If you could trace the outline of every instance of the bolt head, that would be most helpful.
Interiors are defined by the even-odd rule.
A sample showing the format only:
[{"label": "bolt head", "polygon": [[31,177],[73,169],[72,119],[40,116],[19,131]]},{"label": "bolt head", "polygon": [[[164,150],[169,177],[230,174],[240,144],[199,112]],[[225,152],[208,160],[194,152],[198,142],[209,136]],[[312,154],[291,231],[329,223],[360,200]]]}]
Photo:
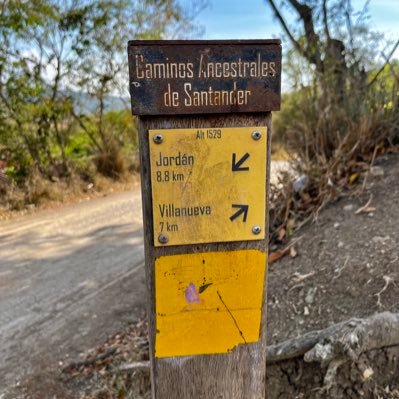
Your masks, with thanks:
[{"label": "bolt head", "polygon": [[168,241],[168,236],[165,234],[161,234],[163,233],[159,234],[158,239],[159,243],[164,244],[166,244]]},{"label": "bolt head", "polygon": [[256,225],[252,227],[252,230],[253,234],[257,235],[260,234],[261,230],[262,230],[260,226]]},{"label": "bolt head", "polygon": [[253,130],[252,135],[253,140],[258,140],[262,137],[262,133],[259,131],[254,131]]},{"label": "bolt head", "polygon": [[163,141],[163,136],[160,134],[158,133],[154,135],[153,138],[154,143],[159,144],[161,144]]}]

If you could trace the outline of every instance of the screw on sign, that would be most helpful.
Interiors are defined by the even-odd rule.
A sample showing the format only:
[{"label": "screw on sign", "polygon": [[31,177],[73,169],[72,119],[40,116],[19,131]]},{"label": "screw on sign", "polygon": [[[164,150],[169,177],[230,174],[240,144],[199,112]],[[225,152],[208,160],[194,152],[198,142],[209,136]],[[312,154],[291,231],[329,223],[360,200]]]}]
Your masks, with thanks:
[{"label": "screw on sign", "polygon": [[132,102],[132,111],[139,119],[140,159],[147,277],[150,350],[153,399],[188,398],[214,399],[261,398],[265,397],[266,331],[266,300],[268,211],[267,204],[271,126],[271,111],[279,111],[281,79],[281,46],[279,40],[245,40],[241,41],[131,41],[128,46],[130,90]]},{"label": "screw on sign", "polygon": [[153,141],[157,144],[159,144],[163,142],[163,136],[160,134],[155,134],[153,137]]},{"label": "screw on sign", "polygon": [[262,133],[259,131],[254,131],[252,134],[252,138],[255,140],[260,140],[261,136],[262,138]]}]

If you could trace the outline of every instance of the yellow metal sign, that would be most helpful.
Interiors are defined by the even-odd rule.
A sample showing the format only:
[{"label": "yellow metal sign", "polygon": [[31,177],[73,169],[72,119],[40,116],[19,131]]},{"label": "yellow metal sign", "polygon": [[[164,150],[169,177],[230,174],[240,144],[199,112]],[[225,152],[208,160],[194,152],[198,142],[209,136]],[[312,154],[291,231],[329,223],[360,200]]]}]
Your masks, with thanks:
[{"label": "yellow metal sign", "polygon": [[166,357],[222,353],[231,352],[237,345],[256,342],[259,340],[266,261],[266,254],[257,250],[239,250],[241,251],[198,253],[158,257],[155,262],[156,322],[155,356],[159,358]]},{"label": "yellow metal sign", "polygon": [[255,240],[263,239],[265,235],[265,217],[267,133],[266,127],[242,127],[236,128],[166,129],[149,130],[151,177],[154,231],[154,246],[177,245],[198,243]]}]

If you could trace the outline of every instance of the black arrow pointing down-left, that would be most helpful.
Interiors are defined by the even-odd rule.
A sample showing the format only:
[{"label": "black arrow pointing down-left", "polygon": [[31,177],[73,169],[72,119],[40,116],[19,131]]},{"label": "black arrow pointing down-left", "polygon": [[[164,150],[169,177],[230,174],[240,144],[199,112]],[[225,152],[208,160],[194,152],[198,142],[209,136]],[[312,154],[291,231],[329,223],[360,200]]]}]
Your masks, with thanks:
[{"label": "black arrow pointing down-left", "polygon": [[242,166],[245,161],[250,157],[250,154],[249,153],[245,153],[237,162],[236,157],[236,153],[233,153],[232,156],[232,170],[233,172],[242,171],[248,171],[249,169],[250,168],[246,166]]},{"label": "black arrow pointing down-left", "polygon": [[248,213],[249,206],[248,205],[236,204],[232,204],[232,208],[238,208],[238,211],[231,216],[229,220],[233,221],[237,218],[242,214],[243,214],[243,222],[246,222],[247,217]]}]

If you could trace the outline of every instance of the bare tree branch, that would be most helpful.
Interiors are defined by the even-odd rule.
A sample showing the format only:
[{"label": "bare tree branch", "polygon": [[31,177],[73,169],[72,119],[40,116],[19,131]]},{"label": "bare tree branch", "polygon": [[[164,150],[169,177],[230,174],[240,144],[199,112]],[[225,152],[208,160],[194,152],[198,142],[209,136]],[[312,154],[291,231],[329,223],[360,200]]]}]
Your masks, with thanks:
[{"label": "bare tree branch", "polygon": [[273,10],[274,14],[281,24],[285,32],[294,46],[297,51],[303,56],[306,58],[305,50],[301,47],[298,41],[296,41],[282,15],[279,11],[274,1],[275,0],[267,0]]},{"label": "bare tree branch", "polygon": [[311,10],[308,6],[296,0],[288,0],[290,4],[294,7],[300,16],[302,17],[302,15],[310,10]]},{"label": "bare tree branch", "polygon": [[319,44],[319,37],[315,30],[313,18],[313,9],[307,5],[296,0],[287,0],[297,12],[299,16],[302,21],[305,32],[305,35],[307,43],[306,48],[304,51],[306,57],[310,63],[314,64],[319,72],[323,72],[323,64],[320,51]]},{"label": "bare tree branch", "polygon": [[79,115],[77,115],[75,111],[72,109],[71,113],[73,117],[88,136],[91,140],[92,142],[99,151],[102,151],[102,147],[101,146],[96,139],[95,136],[86,125],[83,120],[83,118]]},{"label": "bare tree branch", "polygon": [[328,17],[327,4],[327,0],[323,0],[322,6],[323,12],[323,17],[324,29],[327,40],[330,40],[330,34],[328,24]]},{"label": "bare tree branch", "polygon": [[396,50],[399,46],[399,38],[391,51],[387,57],[385,57],[386,61],[379,70],[373,78],[368,85],[368,87],[372,86],[375,83],[379,76],[383,71],[386,65],[390,63],[389,62]]},{"label": "bare tree branch", "polygon": [[348,30],[351,47],[352,49],[353,47],[354,40],[353,33],[353,29],[351,17],[351,0],[347,0],[346,2],[345,13],[347,28]]}]

